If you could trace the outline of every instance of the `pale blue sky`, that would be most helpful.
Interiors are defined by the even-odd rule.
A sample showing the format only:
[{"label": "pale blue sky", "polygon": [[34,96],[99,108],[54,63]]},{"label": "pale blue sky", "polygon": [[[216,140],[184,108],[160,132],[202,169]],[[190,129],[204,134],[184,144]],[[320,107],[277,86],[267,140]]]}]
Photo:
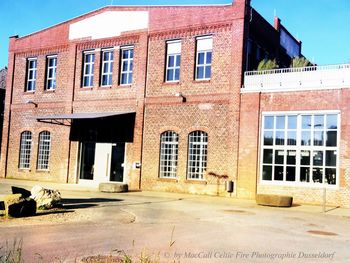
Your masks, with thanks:
[{"label": "pale blue sky", "polygon": [[[311,60],[320,65],[327,64],[331,64],[346,63],[350,62],[350,25],[349,21],[350,13],[350,0],[252,0],[252,6],[266,18],[272,24],[274,13],[280,17],[284,26],[288,28],[291,33],[303,42],[303,54]],[[23,36],[99,8],[109,4],[120,5],[165,5],[188,4],[226,4],[232,2],[225,0],[154,0],[148,1],[138,0],[29,0],[0,0],[0,16],[1,20],[0,35],[0,68],[7,65],[8,36],[15,35]]]}]

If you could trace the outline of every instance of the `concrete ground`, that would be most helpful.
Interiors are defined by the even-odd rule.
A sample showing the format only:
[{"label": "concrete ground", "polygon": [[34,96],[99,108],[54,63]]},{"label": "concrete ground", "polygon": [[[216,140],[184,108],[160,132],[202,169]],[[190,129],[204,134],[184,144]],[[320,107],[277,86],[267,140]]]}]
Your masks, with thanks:
[{"label": "concrete ground", "polygon": [[[23,254],[24,262],[75,262],[85,256],[100,255],[117,255],[117,250],[132,256],[138,263],[142,252],[159,262],[314,262],[350,262],[350,209],[328,208],[327,213],[322,213],[322,207],[305,205],[288,208],[259,207],[252,201],[215,197],[153,192],[140,192],[113,194],[101,193],[90,189],[69,185],[38,183],[43,186],[59,189],[64,200],[64,209],[50,213],[46,212],[34,217],[15,219],[0,218],[0,256],[6,249],[6,241],[11,245],[15,239],[23,241]],[[11,192],[11,184],[29,189],[37,182],[1,179],[0,184],[0,196]]]}]

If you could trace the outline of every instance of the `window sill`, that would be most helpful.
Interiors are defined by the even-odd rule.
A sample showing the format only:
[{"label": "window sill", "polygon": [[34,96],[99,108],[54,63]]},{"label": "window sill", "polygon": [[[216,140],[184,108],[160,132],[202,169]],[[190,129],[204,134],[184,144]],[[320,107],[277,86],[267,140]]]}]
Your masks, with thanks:
[{"label": "window sill", "polygon": [[195,80],[197,79],[193,80],[193,83],[198,83],[196,84],[203,83],[210,83],[211,81],[211,79],[205,79],[201,80],[203,79]]},{"label": "window sill", "polygon": [[23,95],[31,95],[35,94],[35,91],[25,91],[24,90]]},{"label": "window sill", "polygon": [[158,178],[157,181],[164,182],[178,182],[179,181],[177,177],[173,178]]},{"label": "window sill", "polygon": [[50,170],[45,170],[37,169],[36,172],[39,173],[50,173]]},{"label": "window sill", "polygon": [[171,82],[163,82],[164,87],[165,86],[169,86],[167,85],[171,86],[178,85],[180,84],[180,81],[175,81]]},{"label": "window sill", "polygon": [[79,89],[83,91],[84,89],[84,91],[87,90],[93,90],[94,87],[82,87]]},{"label": "window sill", "polygon": [[131,88],[132,86],[132,84],[120,84],[119,83],[118,88]]},{"label": "window sill", "polygon": [[105,90],[112,89],[112,85],[107,85],[109,86],[105,85],[107,86],[100,86],[99,85],[98,90]]},{"label": "window sill", "polygon": [[57,90],[55,89],[51,89],[47,90],[44,90],[44,93],[53,93]]},{"label": "window sill", "polygon": [[29,168],[18,168],[18,171],[21,172],[26,172],[27,173],[31,172],[31,169]]},{"label": "window sill", "polygon": [[186,178],[185,183],[192,184],[198,184],[207,185],[207,181],[203,180],[195,180],[187,179]]}]

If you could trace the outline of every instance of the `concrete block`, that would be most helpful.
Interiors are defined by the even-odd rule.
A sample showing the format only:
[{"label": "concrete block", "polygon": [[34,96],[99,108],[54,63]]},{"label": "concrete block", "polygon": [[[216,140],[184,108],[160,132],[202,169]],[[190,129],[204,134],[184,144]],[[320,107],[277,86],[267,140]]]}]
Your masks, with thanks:
[{"label": "concrete block", "polygon": [[284,207],[291,207],[292,205],[293,197],[289,196],[274,195],[264,194],[257,194],[256,197],[256,203],[259,205],[267,206]]},{"label": "concrete block", "polygon": [[128,186],[127,184],[119,183],[115,183],[109,182],[111,183],[100,183],[99,186],[99,191],[101,192],[118,193],[123,192],[127,192],[128,190]]}]

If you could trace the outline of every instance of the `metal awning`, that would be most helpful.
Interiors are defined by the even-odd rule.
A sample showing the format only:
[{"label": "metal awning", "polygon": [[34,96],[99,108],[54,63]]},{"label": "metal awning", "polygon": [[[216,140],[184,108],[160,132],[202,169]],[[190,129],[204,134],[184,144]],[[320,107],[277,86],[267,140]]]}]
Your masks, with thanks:
[{"label": "metal awning", "polygon": [[82,113],[62,114],[56,115],[40,116],[36,118],[38,122],[42,122],[55,124],[69,126],[71,125],[72,120],[91,119],[103,118],[108,117],[116,116],[120,115],[133,114],[136,112],[134,111],[128,111],[126,112],[100,112]]}]

